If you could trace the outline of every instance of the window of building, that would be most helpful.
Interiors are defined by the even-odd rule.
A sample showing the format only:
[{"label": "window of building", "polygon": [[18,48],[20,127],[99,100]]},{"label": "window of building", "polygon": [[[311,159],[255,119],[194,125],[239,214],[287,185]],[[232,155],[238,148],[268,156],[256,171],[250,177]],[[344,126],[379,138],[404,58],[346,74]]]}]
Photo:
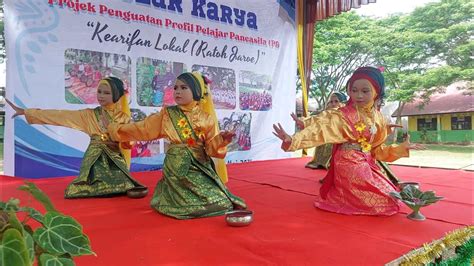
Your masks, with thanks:
[{"label": "window of building", "polygon": [[451,117],[451,129],[454,130],[470,130],[472,129],[471,120],[471,116],[459,116],[455,117]]},{"label": "window of building", "polygon": [[437,130],[437,119],[435,118],[418,118],[417,121],[417,127],[418,131],[427,130],[433,131]]}]

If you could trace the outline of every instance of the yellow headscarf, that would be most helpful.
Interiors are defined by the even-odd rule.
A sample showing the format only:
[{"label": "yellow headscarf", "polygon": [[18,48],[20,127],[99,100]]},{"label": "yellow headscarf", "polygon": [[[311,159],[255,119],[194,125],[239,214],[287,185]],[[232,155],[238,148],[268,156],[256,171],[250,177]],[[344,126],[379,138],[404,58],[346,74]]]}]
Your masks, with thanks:
[{"label": "yellow headscarf", "polygon": [[[131,118],[131,112],[129,106],[128,99],[126,95],[125,91],[123,91],[123,95],[115,102],[114,101],[113,108],[111,108],[115,111],[119,111],[127,115],[128,118]],[[131,143],[129,142],[122,142],[119,146],[121,152],[126,162],[128,169],[130,169],[131,161]],[[113,85],[112,85],[115,81],[110,78],[105,78],[101,80],[100,81],[98,85],[98,86],[103,85],[108,86],[111,90],[113,95],[114,93],[118,93],[117,88],[112,88],[117,84]],[[123,87],[122,90],[124,89]]]},{"label": "yellow headscarf", "polygon": [[[219,132],[219,125],[215,109],[212,98],[211,92],[205,82],[201,73],[199,72],[192,72],[192,74],[199,83],[201,90],[202,96],[200,101],[200,105],[201,109],[211,116],[214,121],[217,132]],[[224,159],[214,159],[215,163],[216,171],[220,178],[223,183],[227,183],[228,179],[226,164]]]},{"label": "yellow headscarf", "polygon": [[[126,162],[128,169],[130,169],[131,163],[131,146],[133,145],[129,142],[124,142],[120,143],[120,150]],[[131,113],[127,97],[125,93],[117,102],[119,110],[123,112],[123,113],[127,115],[127,117],[131,118]]]}]

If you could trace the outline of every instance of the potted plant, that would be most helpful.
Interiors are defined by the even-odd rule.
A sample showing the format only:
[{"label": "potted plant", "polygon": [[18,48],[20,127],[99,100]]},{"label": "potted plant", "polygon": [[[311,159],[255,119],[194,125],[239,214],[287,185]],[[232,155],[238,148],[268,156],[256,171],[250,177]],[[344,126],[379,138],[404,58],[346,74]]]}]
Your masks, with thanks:
[{"label": "potted plant", "polygon": [[412,185],[407,185],[399,192],[391,192],[390,194],[391,196],[400,200],[406,204],[413,212],[408,215],[407,218],[420,221],[425,220],[425,216],[420,213],[420,208],[427,206],[436,202],[444,198],[442,197],[436,196],[433,191],[427,191],[423,192],[419,190],[416,186]]},{"label": "potted plant", "polygon": [[[44,215],[35,209],[31,207],[20,206],[20,200],[12,198],[6,202],[0,200],[0,265],[17,266],[28,266],[33,265],[36,260],[38,266],[53,265],[75,265],[72,257],[83,255],[96,254],[91,250],[89,238],[82,232],[82,227],[76,220],[69,216],[63,214],[56,210],[48,197],[38,188],[33,183],[28,182],[18,189],[29,193],[45,207],[46,211]],[[39,222],[40,226],[33,230],[29,223],[33,221]]]}]

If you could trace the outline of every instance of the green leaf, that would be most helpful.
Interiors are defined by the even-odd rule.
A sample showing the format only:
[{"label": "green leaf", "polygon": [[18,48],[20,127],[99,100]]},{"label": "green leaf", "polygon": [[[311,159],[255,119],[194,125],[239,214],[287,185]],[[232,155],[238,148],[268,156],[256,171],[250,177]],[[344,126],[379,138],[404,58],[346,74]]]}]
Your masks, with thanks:
[{"label": "green leaf", "polygon": [[10,211],[17,211],[19,207],[20,199],[10,198],[8,202],[0,202],[0,208],[1,210]]},{"label": "green leaf", "polygon": [[419,199],[423,193],[418,189],[415,186],[411,185],[406,185],[401,193],[404,199]]},{"label": "green leaf", "polygon": [[27,248],[24,240],[20,232],[21,231],[11,228],[6,230],[3,236],[2,241],[0,245],[0,266],[30,266],[29,259]]},{"label": "green leaf", "polygon": [[443,197],[437,197],[437,196],[426,200],[425,201],[423,206],[427,206],[436,202],[443,199]]},{"label": "green leaf", "polygon": [[403,191],[400,192],[400,197],[401,195],[402,200],[407,201],[413,201],[415,199],[414,195],[413,195],[411,190],[407,190],[406,188],[406,186]]},{"label": "green leaf", "polygon": [[54,206],[48,196],[42,191],[33,183],[29,182],[25,182],[26,185],[21,186],[20,185],[19,190],[21,190],[29,193],[44,206],[47,211],[57,211],[54,207]]},{"label": "green leaf", "polygon": [[[417,210],[423,206],[427,206],[443,198],[435,196],[434,191],[429,191],[423,192],[414,186],[410,185],[406,185],[403,189],[399,194],[400,198],[407,206],[413,210]],[[397,193],[394,192],[389,193],[393,196]]]},{"label": "green leaf", "polygon": [[6,212],[2,210],[0,210],[0,233],[4,231],[9,225],[9,214]]},{"label": "green leaf", "polygon": [[408,207],[413,208],[417,206],[414,202],[405,200],[402,200],[402,202],[404,202]]},{"label": "green leaf", "polygon": [[402,198],[400,194],[400,193],[393,191],[389,193],[390,195],[391,196],[397,199],[402,200]]},{"label": "green leaf", "polygon": [[436,202],[444,198],[436,196],[434,192],[432,191],[426,191],[425,193],[424,191],[420,198],[423,200],[423,206],[427,206]]},{"label": "green leaf", "polygon": [[23,236],[26,246],[27,251],[29,256],[29,264],[32,265],[35,259],[34,242],[34,241],[32,236],[31,236],[29,232],[27,232],[24,228],[23,232]]},{"label": "green leaf", "polygon": [[44,253],[39,257],[42,266],[74,266],[75,264],[73,260],[68,258],[61,258],[45,253]]},{"label": "green leaf", "polygon": [[435,193],[432,191],[426,191],[424,192],[423,192],[420,198],[420,199],[425,200],[431,199],[435,197]]},{"label": "green leaf", "polygon": [[74,219],[72,217],[66,216],[56,212],[48,212],[44,217],[44,227],[39,228],[35,231],[33,236],[36,243],[46,251],[54,255],[70,254],[72,256],[76,256],[90,254],[94,254],[91,249],[89,240],[87,236],[83,234],[81,225]]},{"label": "green leaf", "polygon": [[9,223],[12,228],[16,229],[20,232],[24,231],[23,230],[23,227],[21,223],[18,219],[15,212],[10,212],[8,213],[9,219]]},{"label": "green leaf", "polygon": [[29,207],[21,207],[19,210],[19,211],[26,212],[28,213],[30,217],[37,221],[41,223],[43,223],[43,216],[40,212],[33,208]]}]

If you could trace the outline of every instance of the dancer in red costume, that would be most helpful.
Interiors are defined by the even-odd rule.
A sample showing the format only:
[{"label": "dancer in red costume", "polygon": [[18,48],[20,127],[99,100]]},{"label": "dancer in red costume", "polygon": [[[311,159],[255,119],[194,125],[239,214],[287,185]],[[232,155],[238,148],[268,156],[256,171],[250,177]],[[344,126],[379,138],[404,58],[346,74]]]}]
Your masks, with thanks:
[{"label": "dancer in red costume", "polygon": [[388,194],[398,189],[383,176],[375,160],[391,162],[401,157],[409,157],[409,149],[423,149],[422,145],[410,144],[409,139],[399,145],[393,144],[388,146],[384,144],[388,134],[386,121],[381,113],[377,110],[376,101],[384,97],[384,77],[377,68],[369,67],[363,67],[356,70],[348,82],[348,92],[350,99],[346,106],[336,110],[328,110],[320,114],[314,122],[303,130],[290,137],[279,124],[273,126],[275,135],[282,140],[282,150],[289,151],[312,147],[328,143],[337,144],[333,150],[332,161],[334,165],[330,170],[320,190],[320,196],[316,199],[315,206],[321,209],[342,214],[355,215],[393,215],[399,211],[399,202]]}]

